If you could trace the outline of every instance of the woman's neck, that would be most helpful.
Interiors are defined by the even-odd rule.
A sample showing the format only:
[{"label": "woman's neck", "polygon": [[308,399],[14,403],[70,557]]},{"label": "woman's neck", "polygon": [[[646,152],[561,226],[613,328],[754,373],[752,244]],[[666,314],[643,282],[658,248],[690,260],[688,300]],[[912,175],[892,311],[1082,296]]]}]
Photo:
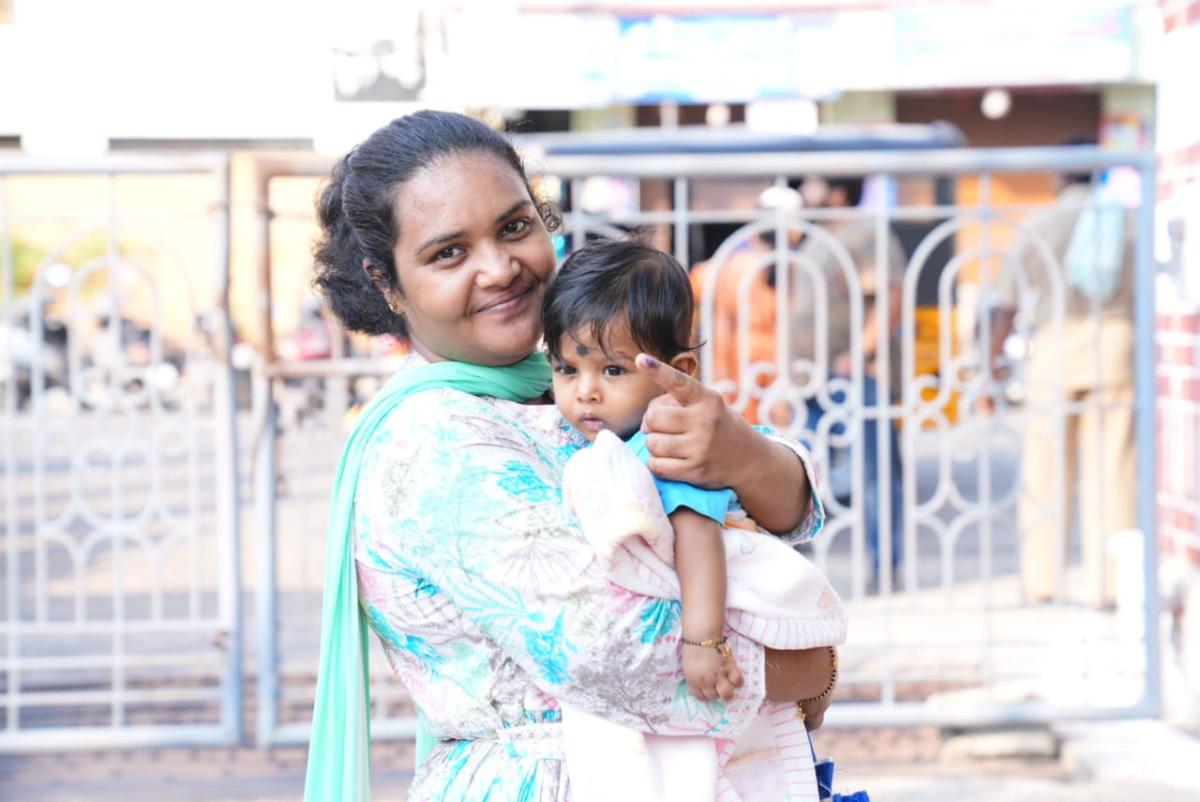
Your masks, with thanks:
[{"label": "woman's neck", "polygon": [[509,359],[510,361],[483,362],[466,359],[456,356],[447,356],[436,353],[429,348],[422,342],[410,336],[409,342],[412,350],[428,363],[451,362],[461,362],[467,364],[475,364],[488,367],[505,367],[519,363],[535,353],[535,348],[515,359],[508,357],[499,357],[498,359]]}]

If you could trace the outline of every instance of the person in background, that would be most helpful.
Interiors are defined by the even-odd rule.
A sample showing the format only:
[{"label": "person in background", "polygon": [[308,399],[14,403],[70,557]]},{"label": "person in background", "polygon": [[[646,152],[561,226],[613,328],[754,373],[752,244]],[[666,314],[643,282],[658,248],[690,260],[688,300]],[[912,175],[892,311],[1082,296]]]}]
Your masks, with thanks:
[{"label": "person in background", "polygon": [[[856,277],[863,300],[863,313],[858,338],[864,360],[861,405],[864,410],[883,409],[901,394],[899,331],[901,290],[906,258],[898,237],[889,229],[884,247],[886,281],[879,287],[877,218],[868,212],[859,215],[833,218],[823,224],[830,238],[808,233],[798,247],[791,288],[792,332],[791,359],[811,366],[794,372],[793,383],[805,385],[822,357],[828,360],[827,377],[849,381],[853,375],[851,277]],[[871,566],[870,585],[878,583],[880,563],[880,531],[886,526],[890,531],[892,569],[899,565],[902,555],[902,464],[895,424],[888,421],[888,488],[880,488],[880,455],[877,417],[865,417],[861,428],[864,475],[863,499],[854,499],[850,475],[850,446],[830,449],[830,491],[853,507],[862,504]],[[859,177],[808,177],[799,186],[806,207],[848,211],[861,205],[865,181]],[[814,434],[827,410],[815,396],[807,400],[807,429]],[[879,365],[883,342],[889,347],[887,398],[881,398]],[[817,354],[816,315],[818,304],[825,312],[823,353]],[[879,332],[876,303],[883,297],[888,306],[888,333]],[[886,492],[891,500],[888,520],[881,520],[881,495]],[[846,402],[844,390],[834,388],[829,397],[836,406]],[[832,426],[831,434],[843,435],[843,423]],[[823,278],[819,285],[814,276]]]},{"label": "person in background", "polygon": [[[1089,173],[1060,176],[1057,202],[1027,220],[1013,244],[1009,262],[993,288],[990,350],[994,376],[1003,377],[1002,353],[1006,339],[1014,331],[1018,308],[1027,321],[1030,353],[1023,372],[1028,414],[1023,438],[1022,479],[1018,516],[1022,536],[1022,584],[1027,602],[1047,602],[1060,593],[1076,502],[1079,508],[1085,599],[1096,607],[1110,607],[1115,601],[1115,563],[1106,546],[1111,535],[1137,526],[1134,426],[1134,355],[1133,292],[1134,230],[1126,210],[1105,199]],[[1054,297],[1061,292],[1062,322],[1054,314]],[[985,413],[994,410],[996,400],[987,396],[981,403]],[[1096,144],[1085,140],[1070,140],[1067,145]],[[1054,263],[1046,263],[1044,246]]]},{"label": "person in background", "polygon": [[[759,412],[759,394],[777,378],[777,296],[775,288],[774,230],[747,235],[731,249],[720,263],[713,259],[695,264],[689,274],[699,316],[704,300],[711,290],[713,298],[712,327],[708,345],[712,348],[712,375],[703,377],[707,383],[722,390],[727,400],[749,423],[782,424],[787,420]],[[760,208],[776,208],[781,205],[790,212],[800,208],[799,195],[793,190],[762,195],[759,202]],[[741,314],[739,297],[742,286],[747,292],[746,314]],[[747,336],[745,365],[741,353],[743,329]],[[798,236],[789,246],[799,244]]]}]

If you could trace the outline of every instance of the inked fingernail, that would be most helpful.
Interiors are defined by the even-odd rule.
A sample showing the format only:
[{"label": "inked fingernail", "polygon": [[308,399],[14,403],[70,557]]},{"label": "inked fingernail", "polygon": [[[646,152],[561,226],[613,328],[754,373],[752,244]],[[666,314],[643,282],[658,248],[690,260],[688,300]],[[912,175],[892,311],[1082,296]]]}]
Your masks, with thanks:
[{"label": "inked fingernail", "polygon": [[658,365],[657,361],[653,358],[647,355],[642,356],[643,365],[650,368],[654,368]]}]

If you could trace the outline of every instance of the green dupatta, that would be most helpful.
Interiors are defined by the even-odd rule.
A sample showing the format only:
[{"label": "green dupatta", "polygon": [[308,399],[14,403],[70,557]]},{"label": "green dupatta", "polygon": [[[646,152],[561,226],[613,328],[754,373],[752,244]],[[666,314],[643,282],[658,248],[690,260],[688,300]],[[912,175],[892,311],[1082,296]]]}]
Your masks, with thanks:
[{"label": "green dupatta", "polygon": [[[359,417],[344,448],[334,480],[328,528],[319,667],[304,794],[304,802],[368,802],[370,773],[368,649],[367,622],[359,603],[354,551],[354,502],[361,466],[379,427],[402,401],[414,393],[446,387],[475,395],[521,402],[542,395],[551,384],[551,368],[540,352],[508,367],[489,367],[456,362],[437,362],[408,369],[395,376],[372,400]],[[418,714],[417,762],[418,766],[435,743]]]}]

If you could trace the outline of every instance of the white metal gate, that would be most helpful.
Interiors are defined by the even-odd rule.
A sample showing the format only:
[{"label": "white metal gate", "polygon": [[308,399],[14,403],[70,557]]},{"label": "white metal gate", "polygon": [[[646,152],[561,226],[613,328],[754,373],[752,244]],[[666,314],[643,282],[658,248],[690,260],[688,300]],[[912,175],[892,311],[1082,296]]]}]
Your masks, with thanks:
[{"label": "white metal gate", "polygon": [[0,602],[4,654],[0,659],[0,751],[143,745],[235,743],[242,738],[241,653],[233,380],[229,360],[229,174],[225,157],[110,157],[64,162],[0,157],[0,378],[3,467],[3,542]]},{"label": "white metal gate", "polygon": [[[1159,706],[1154,538],[1134,542],[1134,592],[1114,613],[1082,606],[1065,585],[1051,605],[1028,606],[1015,590],[1020,464],[1018,441],[1029,411],[1016,403],[992,419],[948,411],[956,400],[1009,390],[1021,379],[990,376],[977,347],[989,334],[986,315],[970,331],[959,317],[971,307],[962,278],[969,264],[1003,256],[1005,230],[1018,231],[1031,211],[996,201],[992,183],[1004,174],[1127,169],[1146,200],[1155,197],[1152,157],[1083,149],[625,157],[544,157],[537,166],[583,199],[586,182],[608,176],[632,183],[637,207],[606,215],[577,203],[565,209],[570,241],[636,230],[690,265],[696,261],[691,234],[702,224],[733,228],[711,260],[702,298],[705,379],[726,391],[736,408],[783,409],[777,428],[810,441],[826,475],[846,476],[823,487],[831,521],[810,551],[849,602],[853,624],[832,725],[870,722],[954,724],[1153,714]],[[228,313],[228,167],[223,158],[114,158],[83,162],[0,160],[0,289],[3,486],[1,751],[142,743],[227,743],[242,738],[237,469]],[[326,501],[348,401],[368,391],[356,381],[388,372],[388,362],[349,356],[335,345],[332,361],[297,364],[270,358],[255,369],[254,477],[257,739],[262,744],[305,740],[315,670]],[[788,239],[794,231],[819,241],[838,219],[863,221],[881,231],[898,221],[933,221],[905,263],[896,351],[879,351],[877,374],[899,363],[898,387],[867,389],[862,328],[873,316],[879,331],[892,331],[895,317],[886,304],[868,304],[863,268],[848,252],[837,255],[850,357],[835,371],[828,347],[831,302],[820,273]],[[898,182],[941,176],[974,183],[974,199],[905,201],[841,210],[783,211],[696,202],[704,182],[759,181],[764,186],[802,175],[869,175]],[[1152,202],[1137,210],[1136,332],[1137,503],[1140,532],[1155,533]],[[273,237],[311,235],[309,211],[290,221],[271,212],[270,176],[322,176],[330,164],[314,159],[259,165],[260,263],[268,292]],[[727,331],[714,325],[720,273],[764,232],[775,242],[735,284],[736,324]],[[411,703],[378,659],[375,733],[402,737],[412,732]],[[917,296],[922,286],[935,287],[936,373],[921,368],[914,344],[923,322]],[[798,328],[789,300],[801,286],[814,297],[814,352],[790,353]],[[889,537],[879,538],[879,583],[871,582],[870,525],[892,520],[890,505],[902,508],[895,570]],[[746,348],[750,324],[774,317],[777,350],[766,360]],[[740,378],[719,375],[713,359],[731,335]],[[756,276],[774,274],[773,310],[754,295]],[[1050,406],[1057,438],[1075,402],[1061,397]],[[870,515],[859,499],[900,479],[900,495],[881,494]],[[318,387],[324,406],[312,415],[307,383]],[[947,258],[930,280],[930,258],[941,248]],[[1066,528],[1066,500],[1048,511]],[[40,244],[31,275],[27,238]],[[656,183],[666,206],[640,191]]]},{"label": "white metal gate", "polygon": [[[1155,506],[1154,265],[1150,255],[1155,191],[1153,159],[1150,155],[1069,148],[730,156],[545,157],[545,170],[570,182],[572,199],[586,197],[585,182],[599,176],[668,180],[674,202],[670,212],[641,209],[618,218],[624,227],[645,227],[689,265],[689,227],[708,222],[742,223],[709,260],[701,301],[702,376],[744,411],[756,403],[758,419],[810,443],[827,479],[846,474],[822,487],[830,522],[810,548],[849,603],[852,633],[843,651],[840,698],[827,719],[828,724],[925,723],[956,725],[1154,714],[1159,705]],[[1052,307],[1047,328],[1062,328],[1068,268],[1031,227],[1041,209],[997,201],[992,186],[1008,174],[1100,173],[1115,168],[1139,199],[1132,232],[1136,257],[1132,309],[1136,339],[1129,399],[1109,403],[1070,396],[1060,384],[1040,403],[1003,401],[995,416],[975,415],[972,404],[982,395],[1008,399],[1028,360],[1010,356],[1013,373],[1002,378],[984,357],[992,323],[984,313],[967,329],[963,315],[992,296],[992,266],[1018,274],[1017,332],[1030,341],[1037,305]],[[1023,433],[1038,424],[1058,446],[1048,472],[1057,475],[1056,490],[1039,511],[1069,544],[1078,538],[1066,465],[1066,433],[1078,415],[1132,410],[1136,420],[1136,488],[1106,488],[1136,494],[1137,528],[1119,540],[1123,592],[1116,611],[1092,608],[1074,588],[1075,560],[1061,569],[1049,604],[1029,604],[1020,590],[1020,551],[1030,529],[1017,511],[1032,495],[1030,461],[1021,459]],[[697,183],[754,177],[781,187],[790,176],[872,176],[882,187],[945,176],[974,190],[972,202],[891,201],[880,191],[873,206],[789,210],[693,208]],[[925,220],[929,230],[910,248],[900,276],[888,276],[886,233],[894,223]],[[1053,297],[1034,297],[1012,254],[1020,236],[1030,236]],[[874,251],[855,255],[831,233],[839,223],[875,228]],[[774,354],[754,355],[752,327],[766,317],[775,319]],[[871,384],[866,379],[865,328],[886,334]],[[887,302],[869,303],[867,284],[881,297],[894,279],[901,294],[898,327]],[[846,363],[835,370],[835,322],[848,329]],[[736,350],[736,376],[723,375],[713,356],[723,348]],[[936,370],[920,369],[916,352],[922,339],[936,347]],[[834,257],[819,265],[796,235],[823,243]],[[932,317],[921,318],[919,287],[933,287]],[[722,294],[735,294],[732,321],[720,326]],[[870,529],[877,526],[878,578],[872,584]],[[754,288],[773,278],[772,298],[765,306]],[[797,316],[795,297],[808,293],[808,317]],[[618,222],[573,210],[579,223]],[[930,257],[958,236],[941,266]],[[963,278],[972,262],[981,274],[969,288]],[[1099,329],[1099,303],[1085,317]],[[797,341],[810,345],[804,353],[788,352]],[[918,327],[933,325],[933,336],[919,337]],[[773,245],[751,247],[766,232]],[[1090,358],[1106,359],[1099,344]]]},{"label": "white metal gate", "polygon": [[[811,442],[824,474],[845,473],[845,489],[824,485],[829,524],[809,550],[850,605],[851,625],[837,700],[826,721],[830,726],[874,723],[955,725],[1154,715],[1159,706],[1155,517],[1154,310],[1151,233],[1155,192],[1153,156],[1085,148],[652,156],[541,156],[532,167],[568,189],[576,203],[563,209],[573,246],[592,235],[634,230],[690,266],[696,262],[691,234],[700,225],[719,224],[734,229],[710,260],[701,301],[704,379],[727,392],[733,406],[783,409],[777,429]],[[1132,534],[1132,590],[1115,613],[1083,605],[1065,583],[1048,605],[1027,605],[1019,591],[1021,439],[1030,409],[1015,401],[988,419],[972,414],[966,405],[984,392],[1006,397],[1020,384],[1020,358],[1007,379],[993,375],[980,356],[990,325],[985,314],[970,328],[962,318],[972,307],[964,272],[971,263],[1004,262],[1008,237],[1024,229],[1032,208],[1003,203],[992,190],[1000,178],[1014,174],[1102,171],[1120,167],[1141,195],[1133,226],[1136,243],[1134,395],[1125,405],[1136,413],[1138,533]],[[332,360],[302,363],[274,361],[261,367],[257,409],[266,426],[257,451],[258,561],[259,742],[268,743],[305,738],[316,654],[325,497],[343,434],[340,423],[353,378],[388,372],[388,364],[341,354]],[[894,350],[879,350],[875,393],[868,393],[862,328],[873,317],[878,332],[893,332],[894,312],[865,298],[863,267],[843,248],[836,257],[834,271],[843,284],[849,360],[837,371],[827,347],[829,299],[824,276],[789,240],[790,232],[828,241],[828,225],[854,219],[884,231],[898,222],[927,221],[927,232],[908,247]],[[847,209],[780,210],[696,202],[696,188],[707,183],[757,181],[764,187],[805,176],[872,176],[884,185],[941,178],[974,188],[970,202],[930,196]],[[307,160],[260,165],[261,265],[270,266],[272,237],[284,233],[270,203],[271,177],[322,176],[329,163]],[[381,661],[376,661],[376,732],[403,735],[412,732],[411,707]],[[714,324],[720,273],[763,232],[774,241],[734,283],[736,322],[724,331]],[[286,381],[322,382],[327,396],[322,412],[276,425]],[[897,496],[882,492],[872,514],[884,533],[898,520],[896,542],[904,557],[892,563],[893,538],[879,537],[879,582],[872,582],[865,494],[898,481]],[[634,205],[604,214],[579,203],[596,177],[627,182]],[[797,331],[788,286],[813,294],[815,352],[788,354]],[[762,360],[745,347],[752,323],[774,317],[776,353]],[[734,336],[739,379],[714,374],[714,354]],[[1046,408],[1056,438],[1079,406],[1061,395]],[[915,346],[920,328],[935,352],[937,371],[922,368]],[[1069,536],[1070,503],[1062,493],[1048,512]],[[755,302],[755,281],[773,272],[773,300],[765,307]],[[883,246],[878,246],[875,288],[887,286]],[[921,287],[933,294],[932,318],[917,303]],[[1047,264],[1061,289],[1063,266],[1052,257]],[[974,288],[983,299],[989,284],[986,269]],[[283,472],[289,493],[273,494]],[[289,224],[312,225],[306,212]],[[1038,300],[1022,296],[1024,312]]]}]

